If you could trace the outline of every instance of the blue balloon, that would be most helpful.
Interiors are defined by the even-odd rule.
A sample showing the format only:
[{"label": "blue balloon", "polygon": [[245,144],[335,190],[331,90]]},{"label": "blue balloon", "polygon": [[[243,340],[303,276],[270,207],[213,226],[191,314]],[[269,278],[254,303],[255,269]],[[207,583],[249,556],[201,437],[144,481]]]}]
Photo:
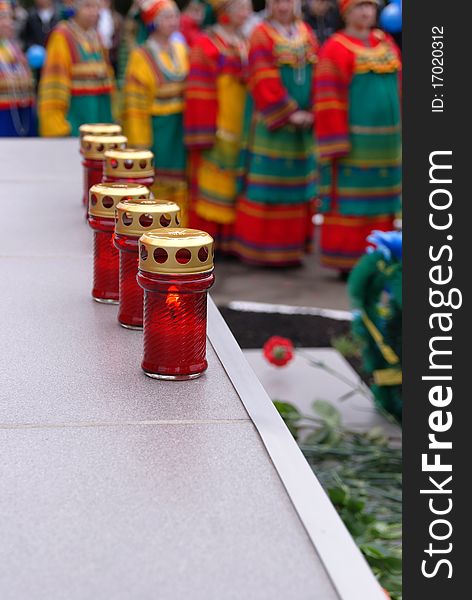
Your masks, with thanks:
[{"label": "blue balloon", "polygon": [[37,45],[31,45],[26,52],[26,56],[29,64],[32,69],[38,69],[42,67],[45,61],[46,52],[43,46]]},{"label": "blue balloon", "polygon": [[402,9],[398,3],[391,3],[382,10],[380,14],[380,18],[379,22],[381,27],[386,31],[390,33],[398,33],[402,31]]}]

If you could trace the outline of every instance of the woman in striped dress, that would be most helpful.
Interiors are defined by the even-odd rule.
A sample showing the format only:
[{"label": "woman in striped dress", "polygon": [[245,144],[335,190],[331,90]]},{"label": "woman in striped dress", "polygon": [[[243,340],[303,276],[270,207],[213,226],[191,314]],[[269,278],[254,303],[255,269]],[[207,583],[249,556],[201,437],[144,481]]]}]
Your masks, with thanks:
[{"label": "woman in striped dress", "polygon": [[246,110],[245,143],[241,161],[242,179],[241,195],[238,201],[234,245],[237,255],[246,262],[259,265],[276,266],[287,266],[300,264],[311,243],[313,210],[316,193],[316,166],[313,127],[314,78],[317,55],[317,42],[311,30],[300,18],[299,3],[295,0],[269,0],[267,19],[255,28],[250,40],[248,85],[250,94]]},{"label": "woman in striped dress", "polygon": [[339,0],[340,10],[346,25],[345,29],[333,35],[322,48],[317,69],[315,122],[320,158],[320,184],[321,210],[324,214],[320,238],[322,264],[338,270],[344,277],[365,252],[367,236],[374,230],[392,230],[394,217],[400,206],[401,182],[401,140],[400,85],[401,62],[399,52],[392,39],[385,32],[372,28],[376,21],[377,5],[376,0]]},{"label": "woman in striped dress", "polygon": [[144,22],[152,31],[146,42],[132,51],[127,68],[124,87],[124,132],[127,136],[130,146],[148,148],[153,151],[155,158],[156,183],[153,187],[154,196],[176,202],[181,207],[181,222],[185,227],[187,220],[186,151],[183,140],[183,113],[184,103],[183,96],[185,80],[188,74],[188,58],[185,44],[172,38],[179,25],[179,10],[173,0],[148,0],[141,3],[141,16]]},{"label": "woman in striped dress", "polygon": [[80,124],[89,123],[112,122],[112,106],[111,95],[114,85],[112,69],[105,51],[101,43],[96,29],[98,21],[100,4],[98,0],[75,0],[75,15],[67,21],[60,22],[50,36],[46,50],[47,54],[39,86],[38,109],[40,129],[40,135],[48,137],[78,136]]},{"label": "woman in striped dress", "polygon": [[36,132],[36,119],[34,109],[34,83],[31,71],[24,55],[17,44],[13,40],[13,17],[11,5],[7,0],[0,0],[0,137],[13,137],[34,136]]},{"label": "woman in striped dress", "polygon": [[217,250],[232,252],[235,209],[238,159],[240,150],[246,87],[247,44],[241,33],[241,28],[250,13],[249,0],[212,0],[211,4],[217,13],[218,23],[199,37],[193,45],[190,60],[190,70],[186,88],[185,129],[185,142],[191,154],[191,197],[190,226],[209,232],[214,237]]}]

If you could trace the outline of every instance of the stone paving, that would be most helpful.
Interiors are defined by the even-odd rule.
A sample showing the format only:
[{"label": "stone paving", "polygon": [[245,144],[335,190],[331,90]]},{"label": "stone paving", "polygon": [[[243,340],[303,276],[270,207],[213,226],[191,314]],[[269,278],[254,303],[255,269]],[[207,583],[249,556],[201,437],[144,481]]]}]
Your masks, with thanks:
[{"label": "stone paving", "polygon": [[[261,429],[255,426],[216,352],[208,345],[209,371],[201,380],[176,384],[150,381],[140,372],[141,341],[139,332],[126,331],[116,324],[116,307],[95,304],[90,298],[92,237],[84,221],[77,140],[1,142],[2,188],[8,219],[0,237],[1,300],[3,313],[0,371],[0,481],[0,600],[149,600],[222,600],[292,598],[299,600],[381,600],[382,592],[311,473],[297,482],[292,496],[262,441]],[[272,434],[281,457],[288,453],[307,465],[281,422]],[[263,425],[275,410],[266,396],[256,411]],[[318,549],[322,540],[331,557],[329,576],[326,555],[322,562]],[[300,505],[310,517],[302,522]],[[251,370],[243,363],[238,376]],[[319,531],[316,543],[308,530]],[[296,511],[293,496],[302,498]]]}]

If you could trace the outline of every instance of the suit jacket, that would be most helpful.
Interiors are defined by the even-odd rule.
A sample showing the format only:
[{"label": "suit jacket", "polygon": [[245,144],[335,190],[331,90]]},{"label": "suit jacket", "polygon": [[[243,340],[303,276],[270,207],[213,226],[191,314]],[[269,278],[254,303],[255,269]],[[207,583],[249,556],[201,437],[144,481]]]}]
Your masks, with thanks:
[{"label": "suit jacket", "polygon": [[36,8],[32,8],[29,12],[20,36],[26,51],[31,46],[36,44],[45,47],[49,34],[59,21],[58,13],[54,12],[49,22],[43,22],[40,17]]}]

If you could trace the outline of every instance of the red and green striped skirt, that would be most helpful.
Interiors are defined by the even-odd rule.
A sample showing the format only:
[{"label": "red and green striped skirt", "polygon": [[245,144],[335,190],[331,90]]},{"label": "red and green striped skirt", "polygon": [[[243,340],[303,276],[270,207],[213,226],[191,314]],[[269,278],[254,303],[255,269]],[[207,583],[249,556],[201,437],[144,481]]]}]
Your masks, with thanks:
[{"label": "red and green striped skirt", "polygon": [[314,202],[305,202],[297,204],[263,204],[259,202],[254,202],[242,197],[237,204],[237,215],[234,233],[233,249],[236,255],[245,262],[256,265],[269,266],[288,266],[300,264],[304,255],[312,250]]},{"label": "red and green striped skirt", "polygon": [[350,271],[365,252],[368,244],[366,239],[373,230],[389,231],[393,229],[394,215],[352,216],[341,215],[335,211],[331,211],[323,215],[323,221],[320,232],[320,242],[321,262],[323,266],[336,269],[342,272]]}]

